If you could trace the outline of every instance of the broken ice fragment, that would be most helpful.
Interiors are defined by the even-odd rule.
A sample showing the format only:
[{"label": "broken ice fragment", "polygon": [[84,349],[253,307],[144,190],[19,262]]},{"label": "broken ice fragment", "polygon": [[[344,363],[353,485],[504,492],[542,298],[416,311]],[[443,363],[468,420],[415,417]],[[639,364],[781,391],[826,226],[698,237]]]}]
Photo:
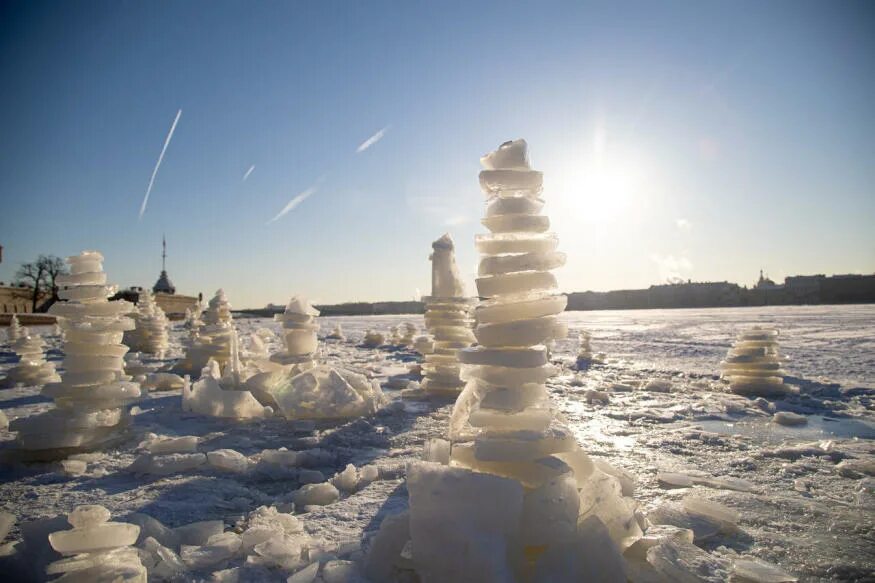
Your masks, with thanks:
[{"label": "broken ice fragment", "polygon": [[294,492],[293,499],[296,505],[300,506],[317,505],[327,505],[339,500],[339,493],[336,487],[330,483],[325,482],[320,484],[307,484]]},{"label": "broken ice fragment", "polygon": [[798,581],[798,578],[788,573],[773,565],[754,558],[738,558],[733,561],[733,580],[737,580],[741,583],[792,583]]}]

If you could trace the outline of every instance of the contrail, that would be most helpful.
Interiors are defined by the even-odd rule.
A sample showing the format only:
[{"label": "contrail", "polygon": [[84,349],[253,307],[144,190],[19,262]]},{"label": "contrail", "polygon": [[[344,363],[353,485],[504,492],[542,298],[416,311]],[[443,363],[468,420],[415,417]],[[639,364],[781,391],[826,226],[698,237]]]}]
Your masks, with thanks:
[{"label": "contrail", "polygon": [[318,179],[313,185],[291,199],[280,212],[265,224],[269,224],[276,221],[295,208],[306,199],[318,191],[318,185],[326,178],[323,176]]},{"label": "contrail", "polygon": [[377,132],[360,144],[356,150],[356,153],[360,153],[366,150],[375,144],[382,139],[389,128],[388,125]]},{"label": "contrail", "polygon": [[178,122],[181,116],[182,111],[179,109],[166,138],[160,154],[152,173],[141,207],[139,214],[139,220],[141,220],[146,208],[151,191],[159,168],[163,160],[163,158],[174,133]]},{"label": "contrail", "polygon": [[245,182],[250,175],[254,170],[256,165],[252,165],[246,172],[242,178],[242,182]]}]

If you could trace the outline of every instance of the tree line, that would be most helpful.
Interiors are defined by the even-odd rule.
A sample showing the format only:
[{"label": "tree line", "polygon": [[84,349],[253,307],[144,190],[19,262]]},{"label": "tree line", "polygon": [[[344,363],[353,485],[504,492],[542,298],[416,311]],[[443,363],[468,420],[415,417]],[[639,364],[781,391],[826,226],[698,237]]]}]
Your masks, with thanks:
[{"label": "tree line", "polygon": [[[58,300],[58,292],[57,277],[68,273],[67,265],[63,259],[53,255],[39,255],[36,261],[21,264],[15,275],[16,282],[32,288],[32,312],[37,312],[38,308],[46,309]],[[41,305],[39,301],[41,296],[49,296]]]}]

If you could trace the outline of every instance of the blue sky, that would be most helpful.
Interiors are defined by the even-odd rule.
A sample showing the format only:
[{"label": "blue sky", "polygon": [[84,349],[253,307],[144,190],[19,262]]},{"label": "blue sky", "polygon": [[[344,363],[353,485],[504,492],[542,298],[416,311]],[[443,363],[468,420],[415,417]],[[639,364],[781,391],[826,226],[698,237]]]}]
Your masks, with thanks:
[{"label": "blue sky", "polygon": [[[0,5],[0,243],[5,247],[0,280],[9,282],[18,264],[44,252],[64,256],[86,248],[103,251],[110,280],[121,285],[152,285],[160,270],[161,233],[168,236],[168,270],[180,293],[210,293],[224,286],[234,306],[259,306],[301,293],[317,301],[408,299],[430,287],[429,243],[447,231],[456,239],[460,267],[472,282],[478,259],[472,245],[484,204],[477,185],[478,157],[509,138],[527,138],[534,166],[544,171],[546,207],[570,261],[558,274],[564,291],[644,287],[673,277],[752,283],[761,267],[776,278],[798,273],[874,272],[875,256],[875,6],[866,2],[498,2],[9,2]],[[182,111],[141,220],[137,218],[147,185],[174,116]],[[281,218],[269,222],[295,195],[312,193]],[[384,137],[360,153],[357,147],[385,127]]]}]

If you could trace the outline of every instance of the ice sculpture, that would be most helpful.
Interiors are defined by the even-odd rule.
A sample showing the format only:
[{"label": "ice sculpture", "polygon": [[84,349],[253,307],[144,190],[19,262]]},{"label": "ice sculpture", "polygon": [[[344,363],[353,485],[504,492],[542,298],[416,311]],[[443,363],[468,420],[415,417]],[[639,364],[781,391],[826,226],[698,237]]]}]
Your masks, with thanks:
[{"label": "ice sculpture", "polygon": [[469,347],[475,341],[471,329],[471,310],[475,301],[464,296],[464,289],[455,260],[453,241],[447,233],[432,243],[433,251],[429,258],[432,263],[432,292],[430,296],[423,298],[426,307],[425,322],[433,341],[431,351],[424,356],[422,389],[426,394],[434,396],[457,396],[464,386],[464,382],[460,378],[459,350]]},{"label": "ice sculpture", "polygon": [[314,355],[318,347],[317,333],[319,328],[315,318],[319,315],[319,311],[312,307],[306,299],[293,296],[286,307],[284,313],[275,315],[275,320],[281,323],[282,333],[286,347],[285,351],[274,354],[270,357],[271,361],[284,366],[293,365],[298,372],[314,367]]},{"label": "ice sculpture", "polygon": [[163,357],[168,348],[168,332],[169,322],[164,312],[154,301],[154,297],[150,291],[144,289],[140,294],[136,311],[133,316],[136,324],[136,328],[125,333],[123,342],[133,351],[156,355],[159,359]]},{"label": "ice sculpture", "polygon": [[404,322],[397,328],[397,336],[393,342],[394,346],[408,347],[414,345],[415,337],[418,331],[416,325],[411,322]]},{"label": "ice sculpture", "polygon": [[[566,256],[556,250],[558,238],[549,232],[549,219],[541,213],[541,173],[530,169],[523,140],[506,143],[482,159],[481,186],[487,198],[485,225],[492,233],[476,237],[481,257],[477,289],[483,300],[476,306],[474,334],[480,345],[459,351],[466,386],[456,402],[450,424],[450,466],[418,461],[409,468],[411,557],[423,581],[589,581],[588,561],[578,556],[588,549],[599,549],[598,554],[615,557],[641,535],[634,499],[624,497],[617,470],[594,463],[577,445],[573,433],[550,409],[545,382],[556,372],[548,362],[544,343],[567,334],[557,317],[566,306],[566,297],[556,292],[556,278],[549,271],[563,264]],[[620,572],[599,580],[624,580],[620,559]]]},{"label": "ice sculpture", "polygon": [[778,352],[778,330],[772,328],[754,327],[739,334],[734,345],[721,365],[723,378],[729,381],[730,389],[736,394],[759,396],[778,396],[794,392],[791,388],[784,384],[783,379],[784,373],[781,369],[781,359]]},{"label": "ice sculpture", "polygon": [[369,329],[368,329],[365,334],[362,344],[366,347],[373,348],[379,347],[385,343],[385,337],[382,333]]},{"label": "ice sculpture", "polygon": [[125,406],[140,395],[140,387],[123,374],[124,357],[129,348],[121,343],[124,332],[133,328],[135,322],[124,316],[134,310],[133,304],[125,301],[108,301],[107,297],[115,293],[115,286],[106,285],[106,275],[102,268],[103,255],[94,251],[84,251],[78,255],[67,258],[72,273],[58,277],[60,299],[68,301],[55,303],[49,312],[58,317],[65,334],[63,366],[65,370],[61,382],[46,384],[41,393],[54,399],[56,407],[39,415],[17,419],[12,429],[18,432],[17,441],[21,449],[45,451],[50,454],[69,449],[86,450],[104,445],[118,437],[129,421],[129,414]]},{"label": "ice sculpture", "polygon": [[9,387],[19,385],[32,386],[58,382],[61,380],[55,370],[54,364],[45,360],[44,351],[45,344],[42,338],[38,335],[31,336],[27,328],[21,327],[17,334],[17,340],[11,343],[11,347],[19,357],[19,361],[16,366],[9,370],[5,379],[2,384]]},{"label": "ice sculpture", "polygon": [[203,325],[192,331],[192,336],[186,349],[185,356],[183,360],[177,364],[174,370],[181,373],[198,374],[206,367],[208,361],[212,359],[224,370],[230,359],[231,336],[234,330],[230,304],[224,291],[219,289],[209,303],[203,317]]},{"label": "ice sculpture", "polygon": [[184,326],[187,328],[196,329],[203,325],[202,316],[205,308],[201,299],[200,299],[191,307],[185,309]]},{"label": "ice sculpture", "polygon": [[268,417],[272,415],[273,409],[262,404],[244,384],[240,376],[241,368],[239,356],[237,331],[231,328],[229,336],[230,346],[230,355],[224,374],[215,360],[210,359],[204,368],[199,379],[192,383],[187,376],[182,387],[182,409],[186,411],[208,416],[239,419]]},{"label": "ice sculpture", "polygon": [[6,334],[7,340],[10,344],[21,338],[26,328],[21,326],[16,315],[12,314],[9,326]]},{"label": "ice sculpture", "polygon": [[339,340],[344,341],[346,338],[342,330],[341,324],[338,323],[332,331],[331,333],[326,336],[326,339]]},{"label": "ice sculpture", "polygon": [[47,565],[47,576],[64,575],[58,581],[105,581],[137,583],[146,583],[147,571],[140,560],[140,554],[134,546],[140,533],[140,526],[127,523],[109,522],[110,512],[105,507],[97,505],[82,505],[76,507],[68,516],[67,521],[74,528],[51,533],[48,537],[52,548],[66,557]]},{"label": "ice sculpture", "polygon": [[584,330],[580,330],[578,340],[578,346],[577,365],[579,369],[587,367],[592,364],[602,364],[606,361],[604,353],[600,353],[594,354],[591,345],[591,333]]}]

